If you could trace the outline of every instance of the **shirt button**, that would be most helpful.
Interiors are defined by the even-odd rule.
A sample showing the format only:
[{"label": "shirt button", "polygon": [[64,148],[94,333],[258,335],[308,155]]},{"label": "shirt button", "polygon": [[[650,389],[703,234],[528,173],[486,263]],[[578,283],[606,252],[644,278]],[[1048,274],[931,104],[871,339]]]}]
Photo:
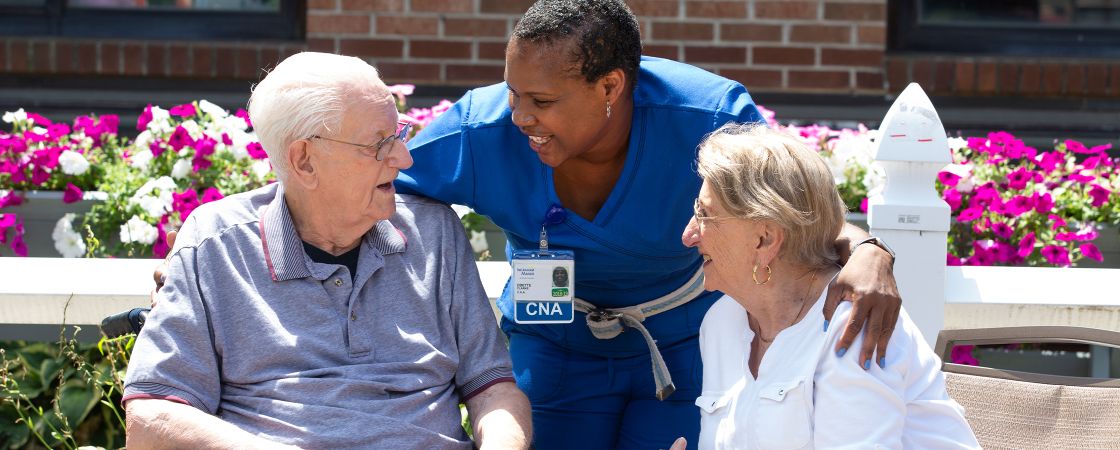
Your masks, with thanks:
[{"label": "shirt button", "polygon": [[356,321],[357,320],[357,316],[356,313],[351,313],[350,318],[352,321]]},{"label": "shirt button", "polygon": [[339,278],[337,278],[334,280],[334,284],[339,287],[340,287],[343,285],[343,281]]}]

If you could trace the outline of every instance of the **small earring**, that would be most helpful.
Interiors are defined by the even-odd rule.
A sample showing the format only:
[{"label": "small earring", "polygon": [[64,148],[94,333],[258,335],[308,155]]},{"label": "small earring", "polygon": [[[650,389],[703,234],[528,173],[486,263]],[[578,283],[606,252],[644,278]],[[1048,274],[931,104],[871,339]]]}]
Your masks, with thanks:
[{"label": "small earring", "polygon": [[611,116],[611,106],[609,102],[607,102],[606,109],[606,114],[608,120]]},{"label": "small earring", "polygon": [[772,275],[771,267],[768,265],[765,266],[766,274],[766,279],[760,282],[757,277],[758,273],[758,265],[756,264],[753,269],[752,274],[752,279],[756,285],[763,285],[767,283],[770,279]]}]

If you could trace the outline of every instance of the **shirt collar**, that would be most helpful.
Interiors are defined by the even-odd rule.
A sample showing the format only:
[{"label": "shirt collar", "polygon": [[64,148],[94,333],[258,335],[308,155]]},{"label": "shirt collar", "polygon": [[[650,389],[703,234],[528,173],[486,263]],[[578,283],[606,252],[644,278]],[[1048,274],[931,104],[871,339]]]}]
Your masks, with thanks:
[{"label": "shirt collar", "polygon": [[[283,194],[283,186],[279,185],[273,200],[261,209],[259,226],[263,252],[273,281],[282,281],[313,276],[306,261],[302,242],[297,233]],[[378,250],[382,255],[404,252],[407,242],[403,234],[388,220],[381,220],[364,235],[362,244],[368,249]]]}]

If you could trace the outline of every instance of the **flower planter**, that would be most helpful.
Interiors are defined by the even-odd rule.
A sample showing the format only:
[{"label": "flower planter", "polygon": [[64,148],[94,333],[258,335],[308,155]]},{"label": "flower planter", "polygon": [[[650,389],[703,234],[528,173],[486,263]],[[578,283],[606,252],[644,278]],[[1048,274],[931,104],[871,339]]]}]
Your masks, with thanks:
[{"label": "flower planter", "polygon": [[[62,202],[63,195],[62,191],[29,191],[24,193],[24,202],[18,206],[3,208],[2,213],[15,213],[22,220],[25,228],[24,240],[28,246],[28,257],[60,257],[59,253],[55,248],[52,235],[56,222],[67,213],[84,213],[89,211],[93,204],[106,199],[107,195],[102,192],[85,192],[81,201],[68,204]],[[10,249],[4,255],[11,256]],[[75,224],[76,229],[81,224]]]}]

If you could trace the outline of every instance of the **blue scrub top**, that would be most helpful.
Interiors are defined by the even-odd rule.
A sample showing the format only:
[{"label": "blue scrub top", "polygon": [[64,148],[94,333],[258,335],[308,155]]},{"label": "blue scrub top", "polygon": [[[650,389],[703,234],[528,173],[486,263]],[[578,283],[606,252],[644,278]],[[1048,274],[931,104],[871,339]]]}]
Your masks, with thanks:
[{"label": "blue scrub top", "polygon": [[[743,85],[692,66],[661,58],[643,57],[634,94],[634,111],[625,166],[608,199],[591,222],[570,212],[564,222],[548,227],[550,248],[575,251],[574,295],[601,307],[623,307],[639,304],[661,296],[683,285],[702,264],[696,249],[684,247],[679,237],[691,216],[701,181],[695,169],[697,147],[705,135],[728,122],[759,122],[763,120]],[[448,203],[463,204],[488,217],[507,234],[507,258],[513,250],[536,249],[545,213],[552,204],[561,204],[553,187],[552,168],[542,163],[528,145],[528,138],[512,123],[505,82],[467,92],[457,103],[409,142],[415,164],[399,175],[396,185],[401,192],[422,194]],[[505,318],[503,328],[539,335],[569,349],[604,356],[648,356],[648,348],[638,332],[625,333],[610,341],[593,338],[580,313],[571,325],[513,325],[513,304],[509,282],[498,304]],[[718,296],[710,293],[685,305],[647,319],[645,325],[661,347],[695,337],[705,312]]]}]

